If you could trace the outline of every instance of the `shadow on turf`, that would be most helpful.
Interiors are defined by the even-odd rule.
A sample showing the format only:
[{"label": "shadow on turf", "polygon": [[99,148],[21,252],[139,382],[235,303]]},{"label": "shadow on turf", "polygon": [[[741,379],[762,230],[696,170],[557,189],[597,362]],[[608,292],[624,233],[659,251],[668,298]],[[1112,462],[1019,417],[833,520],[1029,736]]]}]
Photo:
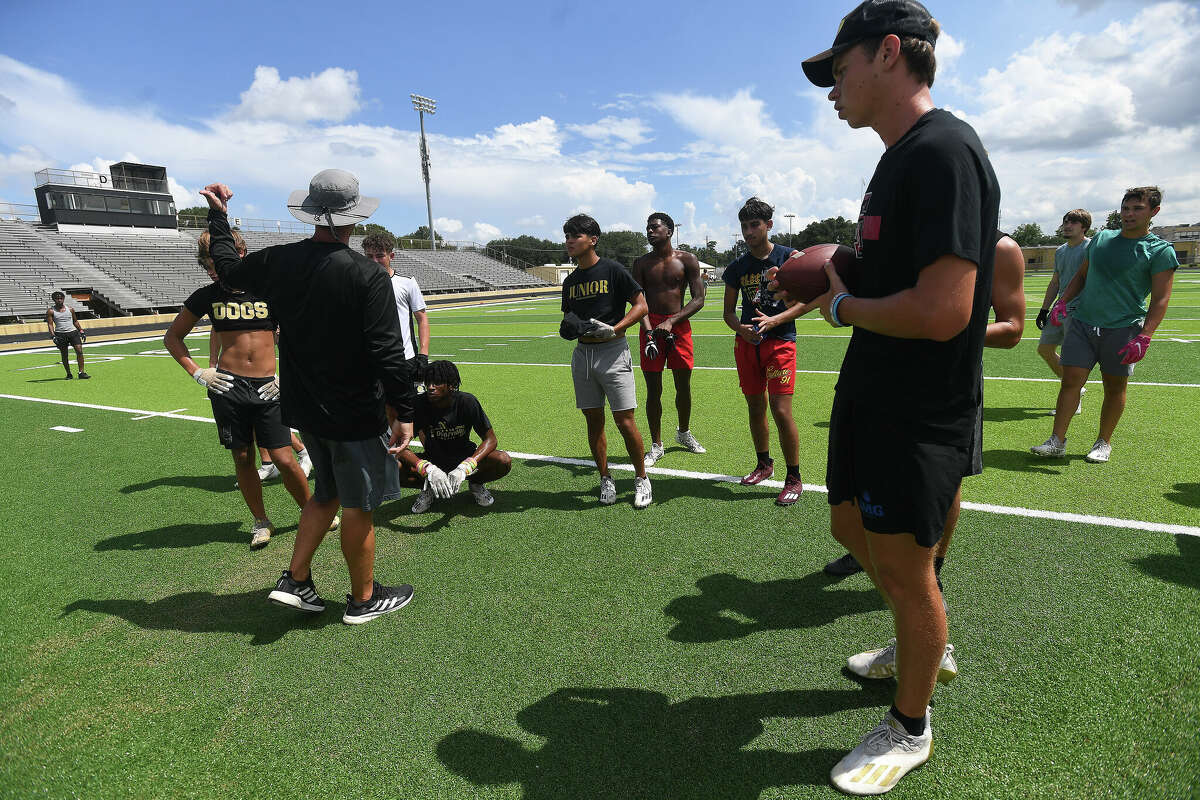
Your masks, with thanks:
[{"label": "shadow on turf", "polygon": [[1200,590],[1200,537],[1181,534],[1177,534],[1174,539],[1180,555],[1164,554],[1154,554],[1130,562],[1148,576],[1181,585],[1188,588]]},{"label": "shadow on turf", "polygon": [[1195,508],[1200,506],[1200,483],[1177,483],[1173,486],[1173,490],[1163,494],[1164,498],[1175,503]]},{"label": "shadow on turf", "polygon": [[1061,475],[1063,467],[1074,461],[1080,461],[1085,457],[1084,453],[1073,454],[1069,453],[1062,458],[1045,458],[1034,455],[1027,450],[986,450],[983,454],[984,468],[1047,475]]},{"label": "shadow on turf", "polygon": [[984,422],[1010,422],[1027,421],[1033,419],[1046,419],[1051,417],[1054,409],[1045,407],[992,407],[984,406],[983,416]]},{"label": "shadow on turf", "polygon": [[[118,535],[98,541],[94,546],[95,551],[120,550],[138,551],[142,550],[196,547],[216,542],[227,542],[249,547],[249,531],[243,522],[225,522],[224,523],[171,525],[151,530]],[[296,529],[296,525],[276,528],[273,538]]]},{"label": "shadow on turf", "polygon": [[437,743],[437,756],[450,770],[478,786],[521,783],[525,800],[584,797],[755,800],[768,788],[801,785],[828,786],[830,768],[845,754],[845,750],[817,749],[794,752],[751,745],[765,730],[764,721],[773,718],[820,718],[848,709],[887,705],[892,688],[885,681],[874,687],[837,690],[799,690],[711,697],[695,697],[673,703],[662,693],[630,688],[564,688],[519,711],[516,720],[524,730],[546,740],[540,749],[531,749],[518,740],[472,729],[455,731]]},{"label": "shadow on turf", "polygon": [[[522,512],[528,510],[546,510],[584,512],[602,508],[598,502],[598,482],[582,491],[570,490],[558,491],[521,490],[507,491],[503,480],[488,485],[497,500],[491,507],[483,508],[477,505],[465,489],[449,500],[437,500],[428,512],[419,515],[411,514],[411,507],[416,497],[415,490],[406,490],[399,500],[389,502],[376,511],[375,521],[392,529],[423,533],[434,532],[446,526],[454,517],[473,518]],[[660,505],[678,497],[764,503],[777,497],[778,489],[765,487],[743,487],[735,483],[722,481],[700,481],[690,478],[671,477],[651,474],[655,505]],[[617,481],[618,497],[616,506],[629,505],[633,498],[633,473],[617,469],[613,474]],[[595,475],[595,468],[582,468],[569,465],[555,465],[573,472],[578,471]]]},{"label": "shadow on turf", "polygon": [[267,600],[268,588],[225,595],[202,592],[186,592],[152,601],[116,599],[100,600],[79,600],[63,608],[62,617],[77,611],[88,611],[116,616],[146,630],[174,630],[189,633],[233,633],[251,636],[251,645],[272,644],[294,629],[312,629],[339,622],[341,614],[334,610],[339,604],[332,604],[324,613],[308,614],[274,606]]},{"label": "shadow on turf", "polygon": [[126,494],[142,491],[164,486],[172,487],[195,488],[217,493],[224,493],[236,491],[235,478],[230,475],[214,475],[210,476],[167,476],[137,484],[133,484],[123,487],[119,491]]},{"label": "shadow on turf", "polygon": [[880,595],[868,584],[861,590],[827,588],[841,580],[818,571],[800,578],[757,582],[724,573],[703,577],[695,583],[701,594],[682,596],[671,601],[664,609],[665,614],[680,621],[666,634],[673,641],[691,643],[736,639],[763,631],[814,627],[826,624],[846,615],[884,609]]}]

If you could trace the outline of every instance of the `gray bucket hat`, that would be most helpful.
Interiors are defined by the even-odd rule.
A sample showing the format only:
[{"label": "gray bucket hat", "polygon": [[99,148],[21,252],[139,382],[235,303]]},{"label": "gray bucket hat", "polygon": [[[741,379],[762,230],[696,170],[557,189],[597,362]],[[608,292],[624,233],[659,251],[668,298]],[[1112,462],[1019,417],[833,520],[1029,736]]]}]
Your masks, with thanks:
[{"label": "gray bucket hat", "polygon": [[290,212],[299,221],[319,226],[327,224],[331,227],[357,224],[370,217],[378,208],[380,199],[360,196],[358,179],[346,170],[328,169],[320,172],[311,179],[308,190],[297,190],[290,193],[287,204]]}]

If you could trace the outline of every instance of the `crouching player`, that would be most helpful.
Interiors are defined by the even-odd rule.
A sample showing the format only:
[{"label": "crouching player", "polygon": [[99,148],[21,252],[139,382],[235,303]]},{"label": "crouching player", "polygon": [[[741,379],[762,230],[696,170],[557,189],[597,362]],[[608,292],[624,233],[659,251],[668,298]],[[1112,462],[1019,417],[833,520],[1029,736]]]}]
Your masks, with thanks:
[{"label": "crouching player", "polygon": [[[291,452],[292,431],[282,422],[276,366],[274,332],[277,324],[264,300],[246,293],[232,291],[218,280],[209,251],[210,235],[206,230],[198,239],[198,261],[213,281],[190,295],[163,338],[167,351],[209,394],[221,444],[232,452],[239,488],[254,519],[251,531],[251,549],[261,548],[269,542],[274,527],[266,513],[253,447],[255,441],[268,451],[289,493],[302,509],[310,495],[306,474]],[[190,356],[184,339],[205,314],[212,320],[212,336],[220,338],[219,362],[202,369]],[[235,244],[244,256],[245,244],[235,232]],[[339,524],[336,516],[331,529]]]},{"label": "crouching player", "polygon": [[[458,491],[465,480],[478,506],[490,507],[495,499],[485,484],[503,478],[511,471],[511,459],[507,452],[497,449],[497,439],[489,419],[475,395],[460,391],[461,380],[456,366],[449,360],[430,362],[424,374],[425,393],[418,395],[414,405],[413,433],[424,445],[420,456],[407,449],[398,454],[401,484],[422,489],[412,507],[412,513],[424,513],[430,509],[435,499],[448,499]],[[480,444],[475,445],[469,437],[472,430],[480,437]]]}]

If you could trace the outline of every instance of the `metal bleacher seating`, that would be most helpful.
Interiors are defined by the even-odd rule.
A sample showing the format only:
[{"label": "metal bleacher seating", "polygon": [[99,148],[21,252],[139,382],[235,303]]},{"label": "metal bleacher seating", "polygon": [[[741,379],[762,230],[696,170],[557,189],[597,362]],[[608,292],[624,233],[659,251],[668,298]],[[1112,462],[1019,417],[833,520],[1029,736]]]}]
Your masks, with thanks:
[{"label": "metal bleacher seating", "polygon": [[54,232],[53,241],[65,250],[98,267],[127,286],[133,288],[147,299],[150,307],[159,310],[179,307],[190,293],[203,283],[204,276],[196,260],[195,242],[191,238],[172,231],[170,235],[147,236],[122,232],[86,233],[73,233]]}]

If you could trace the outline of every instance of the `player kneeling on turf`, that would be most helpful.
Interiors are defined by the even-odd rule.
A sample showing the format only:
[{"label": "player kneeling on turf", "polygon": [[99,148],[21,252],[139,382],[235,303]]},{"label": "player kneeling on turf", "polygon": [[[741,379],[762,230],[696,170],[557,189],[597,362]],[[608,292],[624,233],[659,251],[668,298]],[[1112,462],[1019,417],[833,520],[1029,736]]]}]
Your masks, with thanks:
[{"label": "player kneeling on turf", "polygon": [[[475,395],[460,391],[461,380],[456,366],[450,361],[441,360],[429,363],[424,375],[426,391],[417,397],[414,407],[414,436],[420,438],[424,448],[421,456],[407,449],[398,455],[401,485],[423,487],[412,507],[413,514],[428,511],[435,499],[447,499],[453,496],[465,481],[478,505],[488,508],[495,501],[485,484],[502,478],[511,471],[511,459],[508,453],[497,449],[497,439],[489,419]],[[472,429],[482,440],[477,447],[469,438]]]}]

